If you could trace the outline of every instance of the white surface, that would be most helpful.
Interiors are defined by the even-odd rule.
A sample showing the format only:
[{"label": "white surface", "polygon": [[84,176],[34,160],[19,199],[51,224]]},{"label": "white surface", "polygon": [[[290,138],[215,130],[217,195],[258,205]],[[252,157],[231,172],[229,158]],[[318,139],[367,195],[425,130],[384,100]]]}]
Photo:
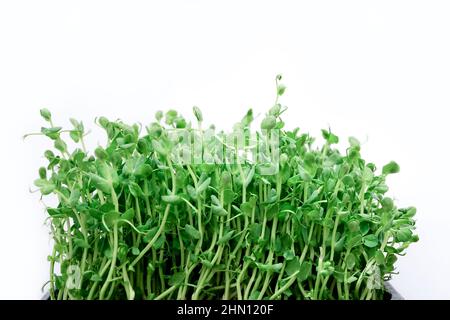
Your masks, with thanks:
[{"label": "white surface", "polygon": [[418,209],[418,229],[421,238],[397,264],[401,275],[395,276],[394,285],[407,298],[450,299],[450,259],[449,238],[450,216],[448,198],[450,175],[448,167],[449,152],[450,62],[450,3],[446,1],[222,1],[213,5],[211,1],[10,1],[0,1],[0,114],[1,146],[0,299],[35,299],[41,296],[40,288],[47,278],[48,230],[43,225],[45,215],[38,195],[28,192],[43,160],[41,155],[47,145],[40,137],[22,141],[22,134],[39,129],[42,124],[38,110],[45,106],[52,110],[56,123],[68,124],[68,117],[80,118],[94,131],[90,139],[91,147],[104,140],[91,121],[99,115],[149,123],[157,109],[175,108],[189,114],[194,104],[202,108],[205,118],[226,128],[241,118],[248,106],[261,114],[270,107],[274,97],[274,76],[281,72],[288,88],[282,102],[290,108],[286,116],[288,127],[299,126],[315,135],[328,125],[342,138],[353,135],[365,141],[363,155],[381,166],[392,159],[401,163],[401,173],[390,178],[391,193],[401,205],[415,205]]}]

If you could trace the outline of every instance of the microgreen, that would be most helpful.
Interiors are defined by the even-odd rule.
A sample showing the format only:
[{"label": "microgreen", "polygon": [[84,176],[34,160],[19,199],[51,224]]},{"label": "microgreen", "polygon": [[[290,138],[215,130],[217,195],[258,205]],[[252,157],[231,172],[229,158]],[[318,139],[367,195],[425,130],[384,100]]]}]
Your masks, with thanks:
[{"label": "microgreen", "polygon": [[[392,199],[385,196],[387,175],[399,172],[399,165],[390,161],[379,173],[375,166],[361,158],[359,141],[353,137],[349,138],[345,154],[337,150],[340,140],[330,129],[322,130],[323,145],[316,147],[314,138],[298,129],[285,130],[281,115],[287,109],[278,102],[287,89],[276,76],[276,102],[262,120],[258,137],[267,142],[273,137],[270,130],[278,130],[279,137],[277,170],[269,174],[264,173],[265,165],[254,161],[186,163],[176,162],[173,151],[179,142],[169,138],[173,129],[184,129],[188,137],[208,141],[208,128],[202,128],[203,115],[198,107],[193,107],[196,127],[176,111],[156,112],[154,121],[143,130],[139,125],[99,118],[95,122],[106,131],[107,144],[87,151],[84,141],[87,133],[82,122],[70,118],[72,128],[66,130],[54,125],[50,110],[42,109],[40,113],[47,125],[38,134],[52,139],[55,151],[45,150],[46,167],[41,167],[35,185],[44,196],[52,195],[58,199],[58,205],[47,208],[54,245],[50,257],[50,293],[52,299],[372,299],[382,299],[385,281],[394,273],[397,256],[404,254],[407,247],[419,238],[413,233],[415,208],[398,208]],[[253,113],[250,109],[235,127],[248,133],[253,119]],[[73,267],[80,271],[75,287],[73,284]],[[215,140],[223,143],[226,133],[220,133]],[[207,154],[206,148],[189,155]],[[79,147],[68,149],[75,142]]]}]

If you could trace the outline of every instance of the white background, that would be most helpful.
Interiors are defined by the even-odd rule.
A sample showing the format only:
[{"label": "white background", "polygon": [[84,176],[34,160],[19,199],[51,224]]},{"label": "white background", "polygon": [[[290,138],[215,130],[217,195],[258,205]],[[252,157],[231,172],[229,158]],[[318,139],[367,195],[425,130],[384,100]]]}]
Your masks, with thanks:
[{"label": "white background", "polygon": [[104,137],[93,123],[94,118],[101,115],[146,124],[153,120],[153,113],[159,109],[175,108],[189,115],[194,104],[200,106],[207,121],[226,128],[239,121],[249,106],[262,115],[274,101],[274,76],[281,72],[288,88],[281,101],[289,107],[285,117],[288,129],[297,126],[316,135],[329,125],[345,144],[347,136],[352,135],[364,141],[363,156],[380,167],[392,159],[401,164],[401,173],[389,178],[390,192],[401,206],[415,205],[418,209],[417,224],[421,240],[412,246],[398,264],[399,275],[392,282],[406,298],[429,299],[450,299],[450,267],[449,156],[450,58],[450,2],[446,1],[220,1],[39,1],[1,0],[0,5],[0,173],[0,299],[36,299],[41,297],[40,287],[48,278],[47,255],[50,251],[48,230],[44,225],[45,214],[38,194],[28,193],[43,161],[42,153],[49,145],[44,138],[34,137],[24,142],[21,137],[24,133],[40,130],[39,108],[46,107],[52,110],[56,124],[67,125],[69,116],[79,118],[92,130],[89,146],[104,142]]}]

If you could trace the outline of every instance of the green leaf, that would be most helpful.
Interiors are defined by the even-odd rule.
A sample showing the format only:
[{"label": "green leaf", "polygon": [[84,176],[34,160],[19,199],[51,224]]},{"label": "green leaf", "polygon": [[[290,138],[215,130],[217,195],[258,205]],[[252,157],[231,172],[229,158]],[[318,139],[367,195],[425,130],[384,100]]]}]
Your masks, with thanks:
[{"label": "green leaf", "polygon": [[293,251],[291,250],[287,250],[283,253],[283,257],[288,261],[289,261],[293,260],[296,257]]},{"label": "green leaf", "polygon": [[163,156],[167,156],[169,152],[169,150],[165,147],[157,140],[152,140],[152,146],[154,150],[158,153]]},{"label": "green leaf", "polygon": [[166,112],[165,119],[166,124],[171,125],[173,124],[178,115],[177,111],[173,110],[168,110],[170,111]]},{"label": "green leaf", "polygon": [[130,182],[128,185],[129,189],[131,194],[136,198],[144,197],[144,193],[141,188],[138,184],[134,182]]},{"label": "green leaf", "polygon": [[249,202],[242,203],[240,207],[241,210],[245,215],[250,216],[251,216],[252,213],[254,208],[254,204],[248,201]]},{"label": "green leaf", "polygon": [[219,206],[213,205],[210,207],[212,208],[212,212],[216,215],[221,216],[227,216],[228,214],[228,212],[223,208]]},{"label": "green leaf", "polygon": [[55,140],[59,138],[60,136],[60,132],[62,128],[60,127],[43,128],[45,127],[41,128],[41,132],[46,136],[53,140]]},{"label": "green leaf", "polygon": [[368,167],[364,167],[363,173],[363,177],[364,181],[369,184],[373,179],[374,175],[372,171]]},{"label": "green leaf", "polygon": [[355,147],[359,148],[360,147],[360,143],[359,140],[354,137],[349,137],[348,140],[351,147]]},{"label": "green leaf", "polygon": [[156,269],[154,265],[150,260],[147,265],[147,271],[149,275],[152,275],[153,273]]},{"label": "green leaf", "polygon": [[131,250],[132,254],[136,256],[137,256],[141,253],[140,252],[139,248],[136,247],[132,247]]},{"label": "green leaf", "polygon": [[232,230],[228,232],[218,240],[218,244],[221,245],[225,244],[229,242],[233,236],[235,232],[236,231]]},{"label": "green leaf", "polygon": [[75,129],[79,131],[84,131],[84,127],[82,123],[77,120],[73,118],[71,118],[69,119],[74,128]]},{"label": "green leaf", "polygon": [[334,220],[330,218],[324,218],[322,221],[322,225],[325,227],[329,229],[333,229],[334,225]]},{"label": "green leaf", "polygon": [[115,205],[111,203],[107,202],[99,207],[98,210],[94,208],[92,208],[92,210],[99,211],[101,215],[100,219],[104,214],[109,213],[113,211],[115,211]]},{"label": "green leaf", "polygon": [[200,239],[200,232],[194,227],[188,224],[186,224],[185,227],[185,232],[192,238],[196,240]]},{"label": "green leaf", "polygon": [[278,273],[281,271],[283,265],[282,263],[272,264],[262,264],[264,263],[255,262],[257,268],[265,272]]},{"label": "green leaf", "polygon": [[280,96],[282,96],[284,93],[286,89],[286,86],[282,84],[279,84],[277,88],[277,94]]},{"label": "green leaf", "polygon": [[200,194],[204,192],[208,187],[211,181],[211,178],[208,178],[198,186],[196,190],[197,194]]},{"label": "green leaf", "polygon": [[79,202],[81,195],[80,191],[76,189],[73,189],[71,192],[69,199],[69,204],[72,206],[74,206]]},{"label": "green leaf", "polygon": [[380,250],[376,250],[378,251],[375,254],[375,260],[378,265],[384,265],[384,260],[385,258],[383,254]]},{"label": "green leaf", "polygon": [[166,238],[165,234],[161,234],[155,242],[154,241],[153,248],[156,250],[158,250],[163,247],[164,243],[166,239]]},{"label": "green leaf", "polygon": [[406,228],[401,228],[397,231],[395,235],[396,241],[401,242],[406,242],[411,240],[412,235],[412,231],[408,228],[404,227]]},{"label": "green leaf", "polygon": [[147,176],[151,173],[151,169],[150,165],[146,164],[145,161],[146,161],[144,157],[141,157],[137,158],[131,158],[126,161],[124,166],[123,169],[123,173],[130,176],[143,177]]},{"label": "green leaf", "polygon": [[198,199],[198,195],[195,189],[195,188],[190,185],[187,185],[186,189],[188,194],[193,200],[197,200]]},{"label": "green leaf", "polygon": [[193,112],[198,122],[202,122],[203,120],[203,118],[201,110],[196,106],[193,107]]},{"label": "green leaf", "polygon": [[356,261],[355,255],[353,253],[349,253],[349,254],[346,259],[346,265],[349,270],[352,270],[354,268]]},{"label": "green leaf", "polygon": [[112,187],[107,180],[97,175],[92,173],[88,173],[88,175],[94,186],[99,190],[107,194],[110,194],[112,190]]},{"label": "green leaf", "polygon": [[310,220],[315,221],[320,221],[322,216],[322,211],[317,208],[312,208],[306,207],[304,212],[305,214]]},{"label": "green leaf", "polygon": [[358,234],[350,238],[347,238],[346,245],[347,248],[350,249],[359,245],[362,243],[362,236]]},{"label": "green leaf", "polygon": [[251,109],[249,109],[244,117],[242,118],[241,122],[244,127],[248,127],[251,123],[253,120],[253,110]]},{"label": "green leaf", "polygon": [[415,216],[417,211],[415,207],[411,207],[407,209],[406,213],[401,216],[404,218],[411,218]]},{"label": "green leaf", "polygon": [[350,232],[355,233],[359,231],[360,231],[360,222],[357,220],[350,220],[347,224],[348,227]]},{"label": "green leaf", "polygon": [[44,108],[40,110],[40,114],[44,120],[50,122],[51,120],[51,113],[48,109]]},{"label": "green leaf", "polygon": [[178,170],[175,175],[176,175],[176,181],[177,187],[182,188],[186,187],[187,185],[187,175],[184,171],[180,170]]},{"label": "green leaf", "polygon": [[276,123],[276,119],[274,116],[270,115],[269,115],[262,120],[261,125],[261,129],[266,130],[270,130],[274,128],[275,128]]},{"label": "green leaf", "polygon": [[103,127],[105,129],[107,128],[110,122],[109,121],[107,118],[102,116],[102,118],[101,116],[98,120],[98,122],[102,128]]},{"label": "green leaf", "polygon": [[385,261],[386,265],[390,266],[394,265],[397,260],[397,259],[396,255],[392,254],[388,254],[385,259]]},{"label": "green leaf", "polygon": [[62,139],[58,138],[57,138],[54,143],[54,147],[58,150],[63,153],[67,152],[67,145]]},{"label": "green leaf", "polygon": [[358,278],[354,276],[352,276],[347,279],[347,283],[350,284],[358,280]]},{"label": "green leaf", "polygon": [[304,163],[307,168],[314,167],[316,164],[316,155],[312,152],[306,152],[304,155],[304,160],[303,158]]},{"label": "green leaf", "polygon": [[52,193],[56,188],[56,186],[51,182],[45,179],[38,179],[34,181],[35,186],[37,186],[40,190],[40,191],[43,195],[47,195]]},{"label": "green leaf", "polygon": [[181,201],[181,197],[177,195],[165,195],[161,197],[163,201],[170,204],[174,204],[179,202]]},{"label": "green leaf", "polygon": [[301,266],[298,258],[297,257],[287,262],[285,268],[285,272],[286,272],[288,276],[290,276],[296,272],[301,270]]},{"label": "green leaf", "polygon": [[156,234],[158,230],[158,227],[156,226],[154,227],[152,227],[149,231],[148,229],[147,234],[143,237],[143,241],[146,243],[150,242],[154,237]]},{"label": "green leaf", "polygon": [[318,198],[320,194],[322,191],[323,187],[322,186],[317,189],[315,190],[314,191],[311,195],[307,200],[306,203],[312,203],[319,199]]},{"label": "green leaf", "polygon": [[54,159],[55,157],[54,153],[50,150],[46,150],[44,153],[45,158],[46,158],[50,161]]},{"label": "green leaf", "polygon": [[325,261],[323,264],[322,268],[319,273],[320,275],[324,277],[328,277],[332,275],[334,272],[334,267],[332,262],[330,261]]},{"label": "green leaf", "polygon": [[327,143],[331,145],[331,144],[335,144],[339,143],[339,137],[330,132],[332,131],[322,129],[322,135],[327,142]]},{"label": "green leaf", "polygon": [[360,223],[360,231],[363,236],[367,234],[368,233],[370,229],[369,223],[370,222],[364,221]]},{"label": "green leaf", "polygon": [[258,223],[254,223],[256,224],[251,224],[249,227],[249,239],[255,241],[257,241],[259,238],[261,234],[262,230],[262,225]]},{"label": "green leaf", "polygon": [[95,282],[99,282],[103,281],[102,277],[97,273],[93,273],[91,277],[90,276],[90,280]]},{"label": "green leaf", "polygon": [[47,211],[49,215],[53,218],[64,218],[68,216],[64,211],[60,209],[48,208],[47,207]]},{"label": "green leaf", "polygon": [[185,273],[183,272],[178,272],[174,274],[170,277],[169,284],[171,286],[177,286],[182,285],[185,279]]},{"label": "green leaf", "polygon": [[336,267],[336,268],[333,274],[334,278],[338,281],[336,282],[343,283],[345,278],[344,277],[344,272],[341,267]]},{"label": "green leaf", "polygon": [[298,275],[297,274],[297,279],[300,281],[304,281],[308,279],[308,278],[311,274],[312,268],[312,263],[310,262],[303,262],[300,267],[300,271]]},{"label": "green leaf", "polygon": [[132,221],[135,215],[135,211],[134,208],[130,208],[122,214],[121,218],[129,221]]},{"label": "green leaf", "polygon": [[223,192],[223,204],[226,205],[227,205],[233,202],[235,197],[235,193],[230,189],[224,189]]},{"label": "green leaf", "polygon": [[97,147],[94,152],[97,158],[101,159],[99,160],[104,160],[108,158],[108,154],[107,153],[104,149],[105,148],[99,147]]},{"label": "green leaf", "polygon": [[341,252],[343,250],[346,238],[345,234],[344,236],[340,237],[338,241],[336,242],[335,249],[336,252]]},{"label": "green leaf", "polygon": [[279,210],[279,203],[275,203],[273,204],[269,204],[267,207],[266,216],[268,221],[271,221],[274,217],[278,216]]},{"label": "green leaf", "polygon": [[219,200],[215,195],[211,195],[211,202],[213,205],[221,207],[221,204]]},{"label": "green leaf", "polygon": [[181,129],[186,127],[186,121],[185,119],[181,117],[177,117],[175,120],[175,122],[176,128]]},{"label": "green leaf", "polygon": [[300,174],[296,175],[295,175],[289,178],[287,182],[289,186],[290,185],[291,186],[299,184],[302,180],[301,176],[300,175]]},{"label": "green leaf", "polygon": [[155,119],[159,122],[163,117],[163,112],[159,110],[159,112],[158,110],[155,114]]},{"label": "green leaf", "polygon": [[119,218],[120,220],[120,215],[119,213],[115,211],[111,211],[111,212],[105,214],[103,219],[106,225],[109,229],[111,229],[117,221]]},{"label": "green leaf", "polygon": [[75,163],[81,167],[82,167],[86,164],[84,161],[86,157],[86,154],[82,151],[78,149],[76,149],[72,154],[72,158]]},{"label": "green leaf", "polygon": [[388,197],[386,197],[381,200],[381,204],[384,210],[387,211],[392,211],[394,208],[394,203],[392,199]]},{"label": "green leaf", "polygon": [[392,161],[390,162],[382,168],[382,172],[384,175],[393,174],[400,172],[400,167],[396,162]]},{"label": "green leaf", "polygon": [[377,246],[379,242],[377,236],[373,234],[369,234],[364,237],[363,240],[364,245],[370,248],[373,248]]},{"label": "green leaf", "polygon": [[102,161],[97,164],[97,171],[99,176],[107,181],[110,186],[112,187],[117,185],[119,181],[119,178],[117,172],[114,168]]},{"label": "green leaf", "polygon": [[84,240],[86,239],[78,238],[74,238],[73,240],[75,245],[80,248],[84,248],[89,249],[90,247],[90,245]]},{"label": "green leaf", "polygon": [[354,147],[351,147],[348,151],[348,157],[350,161],[354,162],[361,158],[361,155],[359,151],[359,146],[358,148]]},{"label": "green leaf", "polygon": [[345,186],[349,187],[353,187],[355,184],[353,177],[350,175],[349,174],[345,175],[342,179],[342,183],[343,182]]},{"label": "green leaf", "polygon": [[71,130],[69,134],[72,140],[77,143],[81,140],[81,132],[76,130]]},{"label": "green leaf", "polygon": [[374,191],[377,192],[381,194],[385,194],[389,189],[387,185],[385,184],[380,184],[374,188]]}]

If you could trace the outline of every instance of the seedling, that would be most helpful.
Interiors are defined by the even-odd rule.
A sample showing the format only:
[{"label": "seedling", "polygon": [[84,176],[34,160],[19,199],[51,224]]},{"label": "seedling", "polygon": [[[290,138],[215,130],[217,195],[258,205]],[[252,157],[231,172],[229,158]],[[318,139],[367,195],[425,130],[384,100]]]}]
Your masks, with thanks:
[{"label": "seedling", "polygon": [[[278,102],[286,87],[279,83],[281,76],[277,76],[276,101],[263,120],[256,136],[267,147],[277,131],[279,144],[275,173],[267,175],[266,164],[236,157],[234,162],[217,161],[207,144],[202,144],[200,151],[189,153],[189,147],[181,150],[190,156],[212,154],[208,162],[179,162],[174,149],[182,143],[171,139],[171,131],[182,128],[186,137],[205,141],[212,128],[202,128],[203,116],[199,108],[194,107],[196,128],[176,111],[156,112],[155,121],[142,130],[139,125],[99,118],[96,123],[105,130],[108,142],[94,150],[87,150],[84,143],[86,136],[84,124],[72,118],[73,129],[64,130],[54,124],[51,113],[45,109],[40,112],[47,125],[38,135],[44,135],[54,142],[54,150],[44,151],[48,164],[39,169],[39,178],[35,182],[43,196],[55,196],[59,205],[47,208],[54,246],[50,257],[50,294],[52,299],[366,299],[382,299],[384,289],[383,283],[394,273],[397,256],[404,254],[407,247],[419,239],[414,233],[414,208],[398,208],[387,195],[386,176],[399,172],[399,166],[393,161],[379,171],[374,164],[361,159],[359,140],[350,137],[345,154],[335,148],[340,139],[328,129],[321,132],[324,142],[321,147],[316,146],[314,138],[298,129],[286,130],[280,116],[286,109]],[[245,142],[254,117],[251,109],[235,127],[244,132]],[[222,147],[233,150],[223,132],[211,138]],[[69,151],[67,136],[80,146]]]}]

